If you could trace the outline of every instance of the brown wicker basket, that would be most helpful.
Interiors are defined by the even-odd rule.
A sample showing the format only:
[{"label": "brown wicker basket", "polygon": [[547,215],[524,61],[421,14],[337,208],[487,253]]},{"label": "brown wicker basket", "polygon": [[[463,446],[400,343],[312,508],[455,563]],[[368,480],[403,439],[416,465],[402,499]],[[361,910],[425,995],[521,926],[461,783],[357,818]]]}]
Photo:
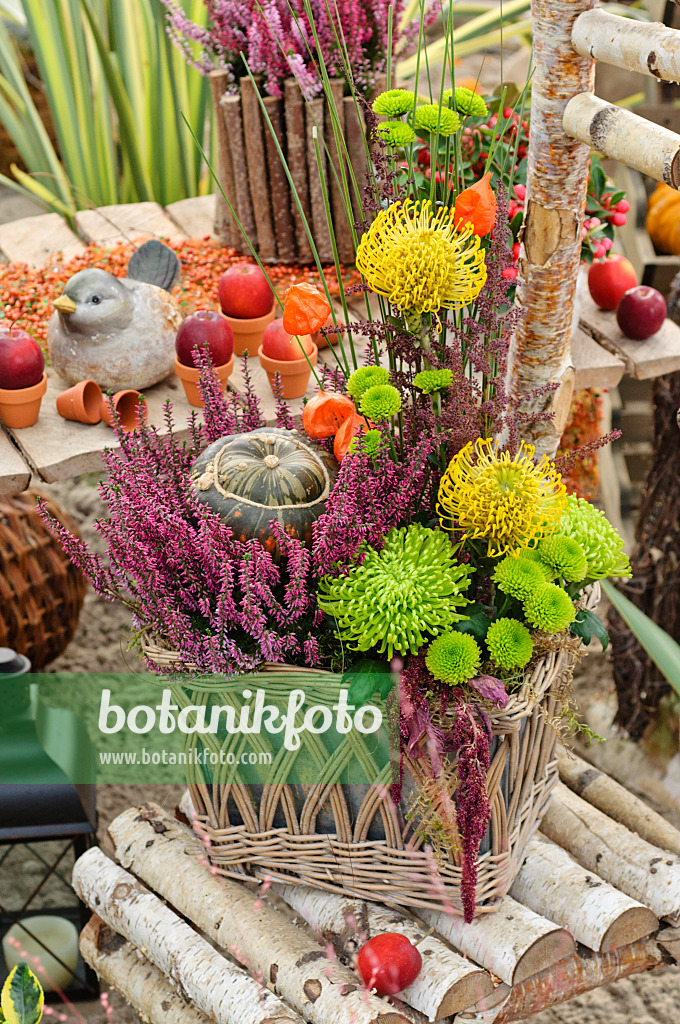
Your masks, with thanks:
[{"label": "brown wicker basket", "polygon": [[[0,646],[7,646],[28,657],[34,670],[42,668],[61,654],[73,637],[78,621],[87,585],[81,573],[69,560],[58,541],[48,530],[36,507],[38,492],[31,490],[12,497],[0,496]],[[77,536],[77,525],[52,499],[42,496],[51,515]]]},{"label": "brown wicker basket", "polygon": [[[223,771],[208,785],[196,769],[189,773],[189,787],[196,818],[208,834],[212,864],[224,875],[238,878],[249,872],[284,881],[404,906],[440,908],[443,897],[460,912],[461,868],[455,850],[445,847],[435,858],[422,835],[422,818],[406,810],[429,779],[422,762],[406,760],[403,803],[395,807],[389,792],[389,767],[376,771],[377,784],[360,786],[319,783],[313,786],[287,784],[251,786],[228,782]],[[546,652],[534,664],[521,689],[511,697],[505,708],[491,713],[493,740],[486,787],[491,807],[491,822],[480,848],[476,894],[478,912],[493,911],[498,900],[508,892],[521,866],[524,851],[546,808],[557,774],[554,752],[556,735],[550,720],[559,712],[559,696],[571,674],[577,640],[571,638],[559,649]],[[306,693],[323,693],[327,701],[339,690],[340,675],[271,665],[263,673],[241,677],[240,684],[282,687],[305,686]],[[145,634],[142,641],[146,656],[164,670],[180,662],[180,656]],[[596,583],[586,595],[586,608],[597,607],[600,589]],[[320,779],[331,756],[319,743],[318,760]],[[216,684],[214,694],[221,702],[230,699]],[[455,802],[456,774],[451,771],[451,795]]]}]

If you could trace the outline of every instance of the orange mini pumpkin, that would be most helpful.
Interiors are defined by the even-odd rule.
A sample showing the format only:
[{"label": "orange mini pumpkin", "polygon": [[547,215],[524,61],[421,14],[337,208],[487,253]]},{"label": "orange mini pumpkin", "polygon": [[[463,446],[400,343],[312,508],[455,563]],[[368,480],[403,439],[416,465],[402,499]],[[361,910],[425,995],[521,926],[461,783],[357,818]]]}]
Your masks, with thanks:
[{"label": "orange mini pumpkin", "polygon": [[303,282],[290,287],[286,293],[284,302],[283,323],[283,328],[292,335],[311,335],[325,325],[331,313],[331,307],[326,297],[316,287],[311,284]]},{"label": "orange mini pumpkin", "polygon": [[315,439],[324,439],[335,435],[344,421],[356,413],[356,409],[352,400],[347,396],[333,392],[321,390],[304,407],[302,419],[304,428],[309,437]]},{"label": "orange mini pumpkin", "polygon": [[471,224],[475,234],[481,236],[488,234],[494,226],[496,214],[496,197],[489,183],[492,174],[488,171],[481,179],[460,193],[456,200],[454,208],[454,222],[457,228],[464,228],[467,224]]},{"label": "orange mini pumpkin", "polygon": [[357,434],[368,431],[369,427],[369,422],[365,417],[354,412],[353,415],[349,416],[341,425],[335,435],[334,446],[334,453],[337,460],[341,462],[346,454],[352,441]]}]

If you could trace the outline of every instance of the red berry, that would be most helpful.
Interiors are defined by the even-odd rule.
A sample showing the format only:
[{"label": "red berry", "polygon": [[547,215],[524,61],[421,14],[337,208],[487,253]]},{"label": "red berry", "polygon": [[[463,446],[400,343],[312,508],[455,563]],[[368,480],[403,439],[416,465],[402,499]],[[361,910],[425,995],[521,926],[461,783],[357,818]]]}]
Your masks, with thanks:
[{"label": "red berry", "polygon": [[515,193],[518,199],[523,202],[526,196],[526,187],[522,184],[515,184],[514,189]]},{"label": "red berry", "polygon": [[607,251],[606,247],[600,242],[595,248],[594,253],[595,257],[600,258],[605,256]]},{"label": "red berry", "polygon": [[626,224],[627,220],[626,213],[616,212],[611,219],[611,221],[615,226],[620,227]]},{"label": "red berry", "polygon": [[512,247],[513,260],[517,261],[520,254],[520,242],[515,242]]},{"label": "red berry", "polygon": [[519,145],[517,152],[517,155],[521,158],[522,158],[526,155],[527,151],[527,147],[523,145]]},{"label": "red berry", "polygon": [[374,990],[380,995],[392,995],[400,992],[414,981],[422,968],[422,958],[420,953],[407,937],[399,933],[383,933],[372,938],[360,948],[357,958],[357,969],[364,983],[369,990]]},{"label": "red berry", "polygon": [[502,277],[506,279],[513,280],[517,279],[518,274],[518,270],[514,267],[506,267],[502,272]]},{"label": "red berry", "polygon": [[503,109],[503,117],[507,119],[511,118],[513,115],[513,109],[509,107],[507,107]]},{"label": "red berry", "polygon": [[419,150],[417,160],[418,164],[422,167],[429,167],[431,160],[430,150],[424,148]]},{"label": "red berry", "polygon": [[603,199],[604,200],[603,204],[606,209],[609,209],[611,202],[611,197],[610,195]]},{"label": "red berry", "polygon": [[630,204],[627,200],[623,199],[616,204],[615,209],[622,214],[626,214],[630,209]]}]

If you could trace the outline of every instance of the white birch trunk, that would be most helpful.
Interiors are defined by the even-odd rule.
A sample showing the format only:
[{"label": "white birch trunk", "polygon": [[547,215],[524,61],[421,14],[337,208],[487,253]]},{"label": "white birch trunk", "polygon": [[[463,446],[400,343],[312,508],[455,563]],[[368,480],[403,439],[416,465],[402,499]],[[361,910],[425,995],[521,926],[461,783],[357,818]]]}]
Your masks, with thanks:
[{"label": "white birch trunk", "polygon": [[206,848],[196,834],[152,803],[125,811],[111,823],[108,830],[118,860],[198,927],[215,943],[232,954],[252,972],[260,974],[287,1002],[314,1024],[404,1024],[409,1019],[381,999],[366,993],[358,976],[336,960],[329,959],[310,934],[298,928],[241,884],[213,874],[207,862]]},{"label": "white birch trunk", "polygon": [[648,907],[660,918],[667,918],[675,925],[680,919],[680,863],[676,857],[650,844],[574,794],[559,782],[540,826],[542,832],[572,854],[582,866],[594,872],[624,893]]},{"label": "white birch trunk", "polygon": [[527,849],[524,864],[511,889],[513,897],[539,914],[548,915],[569,930],[579,942],[596,951],[609,951],[651,934],[658,928],[658,921],[651,911],[593,874],[579,866],[565,850],[539,837],[532,840]]},{"label": "white birch trunk", "polygon": [[161,971],[146,959],[138,950],[107,926],[94,915],[80,935],[79,946],[84,960],[110,988],[115,989],[145,1020],[156,1024],[211,1024],[210,1018],[195,1007],[190,1005]]},{"label": "white birch trunk", "polygon": [[578,54],[627,70],[649,75],[667,82],[680,82],[680,34],[677,29],[670,28],[658,22],[652,23],[638,21],[612,14],[600,9],[596,9],[582,13],[574,24],[572,35],[573,46]]},{"label": "white birch trunk", "polygon": [[591,146],[606,157],[617,160],[674,188],[680,188],[680,136],[666,128],[655,124],[630,111],[608,103],[584,91],[570,100],[564,111],[564,130],[571,138]]},{"label": "white birch trunk", "polygon": [[399,993],[399,997],[434,1021],[451,1015],[474,1004],[493,990],[493,983],[488,973],[454,952],[437,937],[432,935],[426,937],[427,927],[417,920],[382,905],[324,892],[301,886],[274,884],[273,889],[319,933],[332,942],[339,954],[351,955],[373,936],[387,932],[397,932],[407,937],[418,949],[423,959],[422,969],[414,983]]},{"label": "white birch trunk", "polygon": [[575,53],[571,41],[572,26],[580,13],[594,6],[596,0],[532,0],[534,67],[531,108],[531,133],[528,156],[527,195],[522,254],[520,258],[518,300],[525,312],[511,343],[507,390],[514,399],[547,385],[558,382],[561,389],[523,403],[522,410],[554,414],[552,420],[536,423],[522,431],[536,446],[538,455],[554,456],[568,415],[573,388],[574,372],[570,357],[572,316],[581,249],[580,229],[584,217],[588,180],[589,148],[568,138],[562,125],[562,115],[570,98],[594,87],[594,62]]},{"label": "white birch trunk", "polygon": [[576,951],[574,940],[567,931],[519,903],[509,895],[500,900],[495,913],[480,915],[469,924],[465,924],[461,916],[432,910],[420,911],[425,920],[450,942],[457,949],[484,966],[508,985],[512,985],[544,969]]},{"label": "white birch trunk", "polygon": [[301,1024],[301,1018],[243,970],[227,960],[133,876],[110,860],[99,848],[92,848],[80,857],[74,866],[73,885],[77,895],[113,929],[134,945],[166,975],[174,980],[192,1003],[219,1024]]},{"label": "white birch trunk", "polygon": [[565,754],[558,758],[558,768],[561,781],[571,790],[611,818],[637,834],[651,844],[680,856],[680,833],[668,821],[620,784],[579,757]]}]

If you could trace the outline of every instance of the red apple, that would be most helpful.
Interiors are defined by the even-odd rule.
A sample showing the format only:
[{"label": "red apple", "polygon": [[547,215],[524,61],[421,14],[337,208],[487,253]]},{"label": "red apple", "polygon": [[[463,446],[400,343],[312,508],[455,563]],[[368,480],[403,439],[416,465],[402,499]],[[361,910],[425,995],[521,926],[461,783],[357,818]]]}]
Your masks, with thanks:
[{"label": "red apple", "polygon": [[615,254],[601,260],[595,260],[591,265],[588,276],[588,284],[590,293],[593,300],[600,308],[610,310],[615,309],[624,293],[637,285],[637,276],[633,265],[625,257]]},{"label": "red apple", "polygon": [[616,313],[617,322],[622,332],[630,338],[637,340],[644,340],[659,331],[665,321],[667,310],[666,301],[661,293],[650,286],[641,285],[632,288],[625,292],[618,305]]},{"label": "red apple", "polygon": [[222,276],[219,283],[219,300],[223,313],[233,318],[250,319],[266,316],[272,309],[274,302],[274,297],[265,274],[256,264],[241,263],[230,267]]},{"label": "red apple", "polygon": [[[262,344],[262,353],[269,358],[285,361],[302,359],[305,351],[307,355],[311,355],[313,342],[309,336],[302,336],[299,343],[297,336],[293,336],[283,328],[283,322],[280,318],[272,321],[265,329]],[[304,348],[304,353],[301,343]]]},{"label": "red apple", "polygon": [[418,950],[404,934],[388,932],[376,935],[365,943],[358,952],[357,961],[357,969],[364,983],[369,990],[374,990],[380,995],[392,995],[400,992],[411,984],[419,974],[422,967],[422,957]]},{"label": "red apple", "polygon": [[44,358],[40,346],[27,332],[19,328],[2,328],[0,330],[0,388],[11,390],[30,387],[39,383],[42,378],[44,370]]},{"label": "red apple", "polygon": [[207,341],[210,356],[214,365],[219,366],[229,362],[233,353],[234,341],[231,326],[223,315],[213,310],[199,310],[187,317],[181,325],[177,333],[175,346],[178,359],[183,365],[195,367],[193,351],[197,345],[203,350]]}]

